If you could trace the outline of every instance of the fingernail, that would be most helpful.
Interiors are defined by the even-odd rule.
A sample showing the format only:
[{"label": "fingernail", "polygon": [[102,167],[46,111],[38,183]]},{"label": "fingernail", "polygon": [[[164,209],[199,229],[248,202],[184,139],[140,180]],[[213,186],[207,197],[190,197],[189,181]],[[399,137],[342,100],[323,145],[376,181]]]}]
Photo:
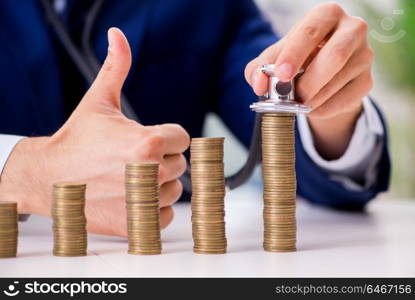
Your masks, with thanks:
[{"label": "fingernail", "polygon": [[109,52],[112,48],[113,40],[112,42],[111,33],[110,35],[111,28],[107,31],[108,45],[108,50]]},{"label": "fingernail", "polygon": [[284,64],[279,65],[276,69],[277,76],[284,80],[290,80],[293,75],[293,68],[291,64],[287,63],[282,63]]}]

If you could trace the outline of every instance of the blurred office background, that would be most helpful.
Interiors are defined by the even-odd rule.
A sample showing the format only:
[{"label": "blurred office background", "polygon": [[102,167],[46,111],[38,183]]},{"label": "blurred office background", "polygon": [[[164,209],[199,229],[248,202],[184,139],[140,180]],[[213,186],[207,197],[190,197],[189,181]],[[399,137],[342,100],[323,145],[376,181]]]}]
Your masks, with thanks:
[{"label": "blurred office background", "polygon": [[[343,6],[347,12],[353,15],[362,17],[369,22],[369,40],[376,53],[376,60],[374,69],[375,87],[371,94],[380,104],[389,122],[390,143],[393,162],[393,170],[391,191],[385,196],[396,198],[415,198],[415,133],[415,0],[341,0],[337,2]],[[329,1],[317,0],[255,0],[278,34],[283,35],[310,9],[314,6]],[[243,163],[246,157],[246,152],[230,133],[226,131],[226,170],[228,174],[237,170]],[[222,135],[226,130],[218,119],[212,115],[207,119],[205,131],[207,135]],[[257,172],[250,184],[260,184],[260,172]]]}]

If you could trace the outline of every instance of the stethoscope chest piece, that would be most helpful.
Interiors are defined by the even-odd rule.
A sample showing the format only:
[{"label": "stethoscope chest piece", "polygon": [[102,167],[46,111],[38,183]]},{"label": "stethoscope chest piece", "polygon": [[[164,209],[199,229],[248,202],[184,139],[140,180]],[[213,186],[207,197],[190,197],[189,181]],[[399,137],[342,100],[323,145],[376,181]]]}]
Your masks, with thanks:
[{"label": "stethoscope chest piece", "polygon": [[305,114],[309,113],[312,109],[310,107],[295,101],[295,79],[288,82],[283,82],[275,75],[274,70],[274,64],[264,65],[260,70],[269,76],[269,81],[268,90],[267,94],[258,101],[249,106],[252,110],[261,113],[282,113]]}]

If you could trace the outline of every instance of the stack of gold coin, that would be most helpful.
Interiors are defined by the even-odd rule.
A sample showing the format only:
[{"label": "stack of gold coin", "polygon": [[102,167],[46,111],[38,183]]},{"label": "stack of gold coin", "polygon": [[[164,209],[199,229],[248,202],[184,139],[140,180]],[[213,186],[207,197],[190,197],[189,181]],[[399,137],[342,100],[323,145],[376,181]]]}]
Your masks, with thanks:
[{"label": "stack of gold coin", "polygon": [[18,227],[17,203],[13,202],[0,201],[0,258],[5,258],[16,257],[17,253]]},{"label": "stack of gold coin", "polygon": [[191,168],[192,190],[191,206],[192,212],[192,230],[194,242],[194,252],[205,254],[219,254],[226,253],[227,243],[225,232],[225,226],[224,215],[225,217],[224,202],[225,191],[223,154],[224,138],[193,138],[191,144]]},{"label": "stack of gold coin", "polygon": [[86,228],[85,205],[85,198],[86,184],[73,182],[62,182],[53,185],[53,193],[52,210],[51,212],[53,220],[54,244],[53,255],[58,256],[83,256],[87,255],[87,235]]},{"label": "stack of gold coin", "polygon": [[296,184],[295,161],[295,115],[284,113],[265,113],[262,118],[262,142],[263,164],[264,194],[264,208],[263,212],[264,222],[264,250],[274,252],[285,252],[296,251]]},{"label": "stack of gold coin", "polygon": [[159,163],[132,163],[126,165],[125,175],[126,195],[127,218],[128,228],[129,254],[140,254],[145,255],[160,254],[162,249],[160,234],[160,221],[159,192],[158,177]]}]

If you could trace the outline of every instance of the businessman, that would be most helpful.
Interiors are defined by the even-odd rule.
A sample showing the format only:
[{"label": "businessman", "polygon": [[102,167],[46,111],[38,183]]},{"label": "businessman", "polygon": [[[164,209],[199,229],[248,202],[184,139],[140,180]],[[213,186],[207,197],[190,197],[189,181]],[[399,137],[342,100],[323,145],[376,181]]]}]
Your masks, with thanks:
[{"label": "businessman", "polygon": [[[298,194],[314,203],[342,209],[360,209],[380,192],[388,188],[390,168],[385,123],[375,103],[367,97],[372,85],[371,68],[374,54],[367,42],[367,24],[361,19],[348,15],[338,4],[326,3],[312,9],[282,39],[278,39],[251,0],[195,1],[191,0],[141,1],[105,1],[95,22],[91,40],[95,54],[103,64],[93,84],[89,87],[46,19],[40,1],[21,1],[5,0],[0,2],[0,143],[0,199],[18,202],[19,213],[49,215],[52,182],[77,180],[88,183],[86,212],[88,219],[88,230],[95,233],[126,236],[126,228],[123,180],[123,169],[126,162],[148,160],[160,162],[160,185],[161,225],[166,227],[173,218],[172,206],[182,195],[182,185],[178,179],[185,169],[184,151],[188,148],[190,137],[199,137],[207,112],[215,112],[245,145],[249,147],[254,115],[248,108],[258,95],[266,93],[267,77],[259,71],[262,64],[275,63],[277,75],[283,80],[291,80],[301,68],[306,68],[297,85],[298,99],[313,109],[307,117],[299,117],[297,122],[296,143]],[[80,47],[86,18],[94,1],[59,0],[51,3],[67,29],[73,42]],[[122,89],[143,124],[127,119],[121,112],[120,95]]]}]

